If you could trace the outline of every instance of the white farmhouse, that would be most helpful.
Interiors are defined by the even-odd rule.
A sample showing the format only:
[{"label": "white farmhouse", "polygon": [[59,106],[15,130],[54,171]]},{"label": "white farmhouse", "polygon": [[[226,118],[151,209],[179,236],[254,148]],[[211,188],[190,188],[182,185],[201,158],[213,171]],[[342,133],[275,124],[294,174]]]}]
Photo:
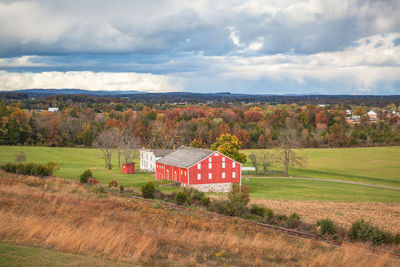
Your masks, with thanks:
[{"label": "white farmhouse", "polygon": [[59,110],[59,108],[57,107],[49,107],[48,110],[48,112],[58,112]]},{"label": "white farmhouse", "polygon": [[149,150],[144,149],[140,150],[140,170],[144,171],[155,172],[156,160],[160,159],[165,156],[169,154],[174,151],[171,149],[159,149]]}]

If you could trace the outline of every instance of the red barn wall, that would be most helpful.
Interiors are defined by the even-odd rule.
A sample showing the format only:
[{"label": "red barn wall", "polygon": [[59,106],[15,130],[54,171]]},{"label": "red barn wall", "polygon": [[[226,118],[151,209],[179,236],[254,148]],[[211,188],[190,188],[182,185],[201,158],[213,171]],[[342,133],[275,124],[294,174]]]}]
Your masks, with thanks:
[{"label": "red barn wall", "polygon": [[187,183],[187,176],[188,174],[187,169],[175,166],[160,164],[162,163],[156,163],[156,179],[165,179],[179,182],[183,183]]},{"label": "red barn wall", "polygon": [[[198,170],[198,164],[193,165],[189,169],[189,174],[190,184],[220,183],[240,183],[241,175],[241,165],[237,162],[227,157],[220,153],[216,152],[211,155],[198,163],[202,166]],[[236,176],[234,179],[232,173],[235,172]],[[198,180],[198,174],[200,174],[200,180]],[[223,169],[223,162],[225,162],[225,166]],[[209,175],[211,172],[211,179],[209,179]],[[225,174],[225,178],[222,178],[224,172]],[[235,162],[235,167],[233,167],[233,162]],[[209,162],[211,164],[211,168],[209,168]],[[208,159],[211,158],[211,162]],[[225,158],[225,161],[222,159]]]}]

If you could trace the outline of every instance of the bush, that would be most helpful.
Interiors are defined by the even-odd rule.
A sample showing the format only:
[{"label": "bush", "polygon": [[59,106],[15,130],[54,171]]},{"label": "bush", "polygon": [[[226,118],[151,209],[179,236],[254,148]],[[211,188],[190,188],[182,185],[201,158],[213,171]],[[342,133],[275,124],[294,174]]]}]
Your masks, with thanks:
[{"label": "bush", "polygon": [[91,170],[88,169],[84,171],[80,176],[80,182],[83,183],[87,183],[89,178],[93,178],[93,174],[92,174]]},{"label": "bush", "polygon": [[294,220],[300,220],[300,216],[296,213],[292,213],[289,217],[289,219]]},{"label": "bush", "polygon": [[348,236],[350,240],[364,241],[373,243],[374,245],[378,245],[384,242],[387,243],[394,242],[395,238],[390,235],[390,234],[383,231],[363,220],[360,220],[353,223],[348,232]]},{"label": "bush", "polygon": [[119,188],[121,193],[124,192],[124,186],[122,185],[121,184]]},{"label": "bush", "polygon": [[400,244],[400,233],[397,233],[393,238],[393,243],[398,244]]},{"label": "bush", "polygon": [[92,188],[92,192],[97,193],[95,194],[100,194],[105,192],[104,188],[101,186],[95,186]]},{"label": "bush", "polygon": [[320,228],[321,234],[323,235],[327,234],[332,235],[336,233],[335,226],[332,220],[328,219],[322,219],[317,222],[317,226],[321,227]]},{"label": "bush", "polygon": [[1,167],[5,172],[16,173],[26,175],[31,175],[43,177],[47,176],[51,176],[55,170],[59,169],[58,164],[51,162],[50,162],[46,164],[28,163],[7,163]]},{"label": "bush", "polygon": [[117,188],[118,186],[118,182],[115,180],[111,180],[108,185],[109,188],[113,188],[111,187]]},{"label": "bush", "polygon": [[99,181],[97,179],[93,178],[88,178],[88,183],[92,185],[95,185],[99,183]]},{"label": "bush", "polygon": [[202,205],[206,207],[209,207],[210,203],[211,202],[209,197],[207,196],[203,196],[203,198],[201,200]]},{"label": "bush", "polygon": [[229,199],[231,203],[241,203],[242,205],[246,205],[249,203],[250,199],[250,194],[249,187],[247,186],[234,186],[231,191],[231,192],[228,193],[228,199]]},{"label": "bush", "polygon": [[182,205],[186,202],[187,198],[187,195],[183,192],[178,192],[175,196],[175,200],[176,204],[181,205]]},{"label": "bush", "polygon": [[257,215],[261,217],[265,217],[264,216],[266,212],[266,208],[263,207],[259,205],[253,204],[250,209],[251,214],[253,214]]},{"label": "bush", "polygon": [[141,188],[142,196],[145,198],[154,198],[155,186],[153,182],[149,182],[142,186]]},{"label": "bush", "polygon": [[295,228],[299,227],[301,223],[300,218],[300,216],[296,213],[292,213],[289,217],[287,222],[287,226],[290,228]]},{"label": "bush", "polygon": [[272,209],[269,208],[265,208],[265,217],[272,219],[274,217],[274,213]]}]

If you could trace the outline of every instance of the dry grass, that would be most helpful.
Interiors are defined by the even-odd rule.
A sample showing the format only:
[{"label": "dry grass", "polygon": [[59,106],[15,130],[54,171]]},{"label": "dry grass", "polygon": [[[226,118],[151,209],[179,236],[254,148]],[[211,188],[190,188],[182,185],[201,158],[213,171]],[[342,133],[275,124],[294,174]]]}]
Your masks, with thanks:
[{"label": "dry grass", "polygon": [[78,184],[60,179],[42,180],[32,177],[19,178],[0,173],[0,239],[7,242],[12,242],[79,254],[101,257],[131,263],[166,266],[171,265],[193,265],[208,266],[231,265],[262,266],[286,265],[291,266],[394,266],[400,262],[386,256],[370,254],[367,250],[350,244],[340,248],[332,247],[312,241],[295,238],[237,220],[181,211],[157,206],[150,203],[137,200],[128,201],[111,197],[100,197],[91,193],[84,187]]},{"label": "dry grass", "polygon": [[301,201],[288,201],[276,200],[252,199],[251,202],[254,203],[264,205],[274,210],[274,212],[288,215],[294,212],[298,213],[301,217],[303,221],[310,223],[316,223],[319,219],[328,218],[332,219],[334,222],[348,229],[354,221],[363,218],[382,229],[395,233],[400,233],[400,204],[376,203],[363,202],[355,203],[325,202]]}]

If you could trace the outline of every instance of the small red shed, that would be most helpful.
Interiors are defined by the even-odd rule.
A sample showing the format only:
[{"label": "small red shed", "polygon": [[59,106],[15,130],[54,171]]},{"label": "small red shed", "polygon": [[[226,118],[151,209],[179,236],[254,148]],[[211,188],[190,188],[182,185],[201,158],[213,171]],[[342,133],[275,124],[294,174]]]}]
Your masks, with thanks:
[{"label": "small red shed", "polygon": [[162,179],[177,181],[185,186],[190,186],[204,192],[227,192],[231,190],[233,184],[241,184],[241,172],[242,164],[217,151],[181,146],[181,147],[164,157],[156,161],[156,170],[155,177],[157,180]]},{"label": "small red shed", "polygon": [[128,163],[123,163],[122,166],[122,173],[130,174],[134,174],[135,172],[135,162],[132,162]]}]

